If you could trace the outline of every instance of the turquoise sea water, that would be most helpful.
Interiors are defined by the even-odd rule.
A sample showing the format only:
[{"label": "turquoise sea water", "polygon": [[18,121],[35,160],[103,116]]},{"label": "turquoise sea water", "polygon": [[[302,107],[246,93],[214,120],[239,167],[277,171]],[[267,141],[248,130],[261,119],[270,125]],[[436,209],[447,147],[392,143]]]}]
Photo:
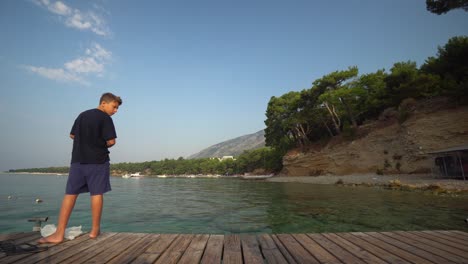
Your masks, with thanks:
[{"label": "turquoise sea water", "polygon": [[[287,233],[372,231],[454,229],[468,231],[468,224],[463,221],[468,215],[468,196],[450,197],[414,192],[393,191],[376,188],[362,187],[358,188],[294,183],[277,183],[234,179],[166,178],[123,179],[119,177],[111,177],[112,191],[104,195],[104,207],[102,221],[102,231],[107,232],[186,233]],[[0,233],[32,231],[32,223],[27,222],[27,218],[50,216],[47,224],[56,223],[65,187],[67,176],[19,174],[0,174]],[[89,194],[80,194],[68,226],[82,225],[84,231],[89,231],[91,223]],[[36,198],[43,199],[42,203],[35,203]]]}]

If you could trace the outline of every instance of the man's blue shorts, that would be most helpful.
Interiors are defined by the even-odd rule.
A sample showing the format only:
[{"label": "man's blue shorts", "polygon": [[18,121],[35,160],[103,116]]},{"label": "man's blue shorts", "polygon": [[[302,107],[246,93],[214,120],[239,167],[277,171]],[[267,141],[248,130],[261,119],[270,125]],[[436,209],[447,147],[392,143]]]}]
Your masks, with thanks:
[{"label": "man's blue shorts", "polygon": [[70,170],[66,188],[66,194],[78,194],[88,192],[90,192],[90,195],[97,195],[102,194],[111,190],[110,179],[110,166],[109,162],[101,164],[91,164],[71,163]]}]

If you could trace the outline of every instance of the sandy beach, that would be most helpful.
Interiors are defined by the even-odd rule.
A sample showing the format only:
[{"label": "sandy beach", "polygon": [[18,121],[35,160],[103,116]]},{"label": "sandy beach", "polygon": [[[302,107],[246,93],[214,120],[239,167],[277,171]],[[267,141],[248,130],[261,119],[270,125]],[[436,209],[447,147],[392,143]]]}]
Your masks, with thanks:
[{"label": "sandy beach", "polygon": [[429,174],[408,174],[388,175],[366,174],[360,174],[358,175],[350,175],[338,176],[334,175],[314,176],[282,176],[280,175],[267,179],[267,181],[276,182],[293,182],[317,184],[334,184],[341,179],[344,184],[354,184],[377,185],[387,185],[392,181],[398,180],[403,185],[410,185],[419,188],[423,188],[435,185],[447,190],[459,190],[468,191],[468,177],[465,181],[462,179],[447,179],[435,178]]}]

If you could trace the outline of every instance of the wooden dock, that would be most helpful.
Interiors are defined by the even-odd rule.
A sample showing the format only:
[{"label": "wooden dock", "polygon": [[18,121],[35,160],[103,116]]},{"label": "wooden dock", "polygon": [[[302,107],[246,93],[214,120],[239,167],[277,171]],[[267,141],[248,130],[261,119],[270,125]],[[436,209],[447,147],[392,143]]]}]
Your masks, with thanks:
[{"label": "wooden dock", "polygon": [[[8,256],[4,253],[0,253],[0,263],[142,263],[304,263],[468,263],[468,233],[459,231],[399,231],[395,232],[371,232],[304,234],[211,235],[205,234],[158,234],[136,233],[103,233],[96,239],[91,239],[85,234],[73,240],[56,245],[49,245],[47,251]],[[35,242],[41,235],[36,232],[29,233],[0,234],[0,240],[12,240],[16,244],[27,242]]]}]

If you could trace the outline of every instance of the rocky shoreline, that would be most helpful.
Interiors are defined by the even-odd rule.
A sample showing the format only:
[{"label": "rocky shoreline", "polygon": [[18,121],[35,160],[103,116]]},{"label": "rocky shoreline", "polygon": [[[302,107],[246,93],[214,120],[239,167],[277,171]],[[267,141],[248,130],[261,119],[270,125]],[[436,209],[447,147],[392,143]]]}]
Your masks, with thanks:
[{"label": "rocky shoreline", "polygon": [[316,184],[336,184],[350,186],[381,186],[393,189],[410,190],[426,190],[438,193],[468,193],[468,180],[458,179],[446,179],[436,178],[429,174],[400,174],[388,175],[366,174],[353,174],[351,175],[339,176],[333,175],[311,176],[283,176],[279,175],[268,179],[265,181],[274,182],[292,182]]}]

